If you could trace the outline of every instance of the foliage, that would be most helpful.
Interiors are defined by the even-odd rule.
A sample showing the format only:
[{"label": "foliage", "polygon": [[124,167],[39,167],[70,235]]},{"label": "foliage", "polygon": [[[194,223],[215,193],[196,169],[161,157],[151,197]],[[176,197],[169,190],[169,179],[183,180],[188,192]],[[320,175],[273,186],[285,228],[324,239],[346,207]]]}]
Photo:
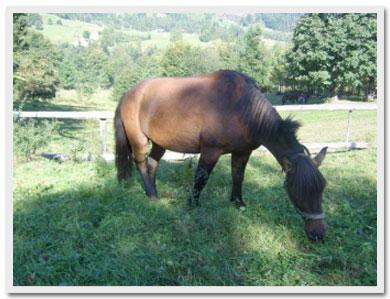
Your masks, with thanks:
[{"label": "foliage", "polygon": [[308,14],[299,19],[295,28],[292,41],[293,45],[287,57],[289,76],[292,85],[300,89],[321,94],[327,93],[334,95],[344,91],[359,93],[363,88],[366,95],[376,90],[376,14]]},{"label": "foliage", "polygon": [[90,38],[91,33],[87,30],[86,29],[83,33],[83,38],[88,39]]},{"label": "foliage", "polygon": [[14,122],[13,141],[14,152],[19,159],[26,160],[31,160],[36,153],[38,149],[42,148],[48,144],[54,131],[57,130],[57,123],[48,121],[39,122],[35,120],[31,119],[20,119],[14,118]]},{"label": "foliage", "polygon": [[285,51],[282,47],[276,44],[272,49],[272,61],[270,79],[274,88],[276,87],[277,92],[282,92],[282,88],[286,85],[287,81],[287,64],[286,60]]},{"label": "foliage", "polygon": [[237,70],[238,68],[238,64],[240,59],[240,55],[238,50],[239,46],[237,43],[233,44],[233,43],[224,42],[218,47],[219,60],[220,60],[222,69],[226,69]]},{"label": "foliage", "polygon": [[188,76],[205,73],[217,70],[219,66],[216,55],[210,51],[194,47],[182,41],[177,41],[179,42],[172,43],[167,49],[163,55],[161,61],[161,69],[162,75],[171,77],[176,76]]},{"label": "foliage", "polygon": [[170,36],[170,42],[175,42],[183,39],[183,35],[181,31],[182,30],[175,30],[171,31]]},{"label": "foliage", "polygon": [[269,58],[268,60],[269,54],[261,38],[262,34],[262,27],[259,23],[250,27],[249,28],[244,37],[242,46],[239,50],[239,55],[238,70],[246,74],[255,79],[257,83],[262,89],[266,90],[269,86]]},{"label": "foliage", "polygon": [[13,45],[14,49],[13,70],[14,96],[15,100],[23,101],[26,99],[49,99],[54,97],[59,82],[57,70],[61,56],[60,51],[39,33],[29,30],[26,15],[22,14],[14,14],[14,40]]},{"label": "foliage", "polygon": [[246,26],[250,26],[252,23],[261,22],[269,28],[276,30],[287,32],[291,31],[294,27],[296,20],[303,14],[299,13],[260,13],[262,14],[256,13],[258,14],[248,14],[241,17],[240,20],[241,25]]},{"label": "foliage", "polygon": [[[42,30],[43,28],[43,21],[41,15],[36,13],[32,13],[30,14],[26,14],[27,18],[27,22],[29,27],[33,27],[34,26],[36,30]],[[16,17],[20,14],[14,14],[15,18]]]},{"label": "foliage", "polygon": [[124,67],[117,77],[114,84],[112,94],[112,99],[115,101],[119,101],[120,97],[128,90],[140,81],[147,78],[159,76],[160,70],[156,58],[152,59],[146,59],[144,55],[135,60],[129,60]]}]

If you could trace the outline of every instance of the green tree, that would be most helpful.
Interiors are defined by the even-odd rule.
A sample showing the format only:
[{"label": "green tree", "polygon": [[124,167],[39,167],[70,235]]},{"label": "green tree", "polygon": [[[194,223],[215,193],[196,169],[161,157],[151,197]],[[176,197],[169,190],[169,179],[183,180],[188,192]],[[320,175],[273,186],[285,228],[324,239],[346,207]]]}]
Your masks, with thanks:
[{"label": "green tree", "polygon": [[223,69],[236,70],[238,69],[238,63],[240,58],[238,49],[238,45],[234,43],[233,43],[224,42],[219,45],[218,50],[219,59],[221,64],[221,68]]},{"label": "green tree", "polygon": [[127,62],[124,66],[122,70],[115,79],[112,93],[112,97],[114,101],[118,101],[123,94],[125,92],[130,89],[136,84],[142,80],[147,78],[156,77],[161,75],[161,70],[160,70],[157,58],[154,56],[143,55],[135,62],[131,60]]},{"label": "green tree", "polygon": [[287,56],[290,84],[298,88],[317,92],[323,94],[336,95],[344,91],[357,94],[363,93],[367,98],[368,94],[376,91],[376,55],[377,44],[376,31],[376,14],[309,14],[300,18],[294,31],[291,49]]},{"label": "green tree", "polygon": [[281,93],[283,88],[286,84],[287,78],[287,68],[286,55],[285,57],[286,52],[284,48],[281,46],[277,44],[275,44],[272,49],[272,56],[271,77],[271,81],[272,87],[276,89]]},{"label": "green tree", "polygon": [[297,89],[303,90],[316,93],[322,93],[327,90],[328,90],[331,84],[331,75],[328,69],[329,57],[327,50],[327,42],[324,37],[326,33],[325,25],[319,14],[308,14],[299,19],[295,28],[292,43],[292,47],[287,56],[288,68],[288,76],[292,85]]},{"label": "green tree", "polygon": [[17,101],[31,100],[36,99],[49,99],[54,97],[59,83],[57,69],[61,58],[61,54],[58,48],[52,44],[39,33],[33,31],[28,28],[27,18],[27,14],[14,14],[13,17],[14,38],[13,43],[13,75],[14,97]]},{"label": "green tree", "polygon": [[243,39],[242,43],[242,47],[239,48],[239,55],[238,70],[250,76],[255,79],[258,85],[263,89],[268,89],[270,84],[269,79],[270,55],[262,39],[262,27],[260,24],[256,24],[249,27]]},{"label": "green tree", "polygon": [[88,39],[90,38],[91,33],[87,30],[86,29],[83,33],[83,38]]},{"label": "green tree", "polygon": [[170,36],[170,42],[175,42],[183,39],[183,35],[181,30],[177,29],[175,29],[171,31]]},{"label": "green tree", "polygon": [[202,49],[198,47],[191,47],[191,45],[179,40],[178,42],[173,43],[167,48],[162,57],[161,61],[162,75],[167,76],[188,76],[206,73],[217,70],[221,66],[216,52],[212,50]]},{"label": "green tree", "polygon": [[185,76],[192,75],[193,71],[192,69],[193,65],[191,61],[193,57],[190,57],[193,53],[192,49],[190,45],[182,41],[178,41],[173,43],[168,47],[163,55],[161,62],[162,72],[163,76]]}]

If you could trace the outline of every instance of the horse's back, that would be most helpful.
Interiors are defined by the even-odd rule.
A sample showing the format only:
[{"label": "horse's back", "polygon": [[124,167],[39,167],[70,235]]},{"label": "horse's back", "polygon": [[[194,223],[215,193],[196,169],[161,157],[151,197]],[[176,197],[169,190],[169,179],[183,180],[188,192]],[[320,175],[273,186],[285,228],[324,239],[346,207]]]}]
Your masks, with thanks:
[{"label": "horse's back", "polygon": [[245,80],[237,76],[235,72],[217,72],[212,74],[196,77],[170,78],[158,78],[145,80],[136,85],[126,96],[122,104],[122,116],[126,127],[131,126],[137,129],[132,131],[141,132],[154,142],[165,148],[181,152],[199,152],[202,142],[217,146],[225,146],[234,135],[240,135],[241,127],[234,112],[235,103],[245,88]]}]

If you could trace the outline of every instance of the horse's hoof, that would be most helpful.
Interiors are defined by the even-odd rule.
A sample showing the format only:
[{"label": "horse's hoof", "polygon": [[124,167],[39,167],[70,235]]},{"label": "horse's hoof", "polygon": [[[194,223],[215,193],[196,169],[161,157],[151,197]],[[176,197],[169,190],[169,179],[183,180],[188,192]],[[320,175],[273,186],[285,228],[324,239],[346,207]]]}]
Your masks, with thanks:
[{"label": "horse's hoof", "polygon": [[160,198],[156,195],[153,195],[149,196],[150,200],[154,201],[158,201],[159,199]]},{"label": "horse's hoof", "polygon": [[188,204],[190,208],[192,208],[199,207],[200,205],[200,201],[198,200],[192,200],[192,199],[191,197],[188,201]]},{"label": "horse's hoof", "polygon": [[236,207],[237,208],[241,210],[245,210],[246,208],[246,204],[242,201],[236,201],[234,202]]}]

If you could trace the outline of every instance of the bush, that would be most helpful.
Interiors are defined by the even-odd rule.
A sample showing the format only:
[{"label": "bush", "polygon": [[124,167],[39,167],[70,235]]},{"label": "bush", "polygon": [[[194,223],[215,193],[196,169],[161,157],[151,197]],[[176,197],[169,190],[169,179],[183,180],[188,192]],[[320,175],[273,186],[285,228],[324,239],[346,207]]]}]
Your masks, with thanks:
[{"label": "bush", "polygon": [[57,123],[52,121],[39,121],[32,119],[14,119],[14,127],[13,142],[14,152],[18,158],[26,160],[31,160],[38,150],[38,149],[42,148],[47,145],[51,137],[54,132],[58,127]]}]

